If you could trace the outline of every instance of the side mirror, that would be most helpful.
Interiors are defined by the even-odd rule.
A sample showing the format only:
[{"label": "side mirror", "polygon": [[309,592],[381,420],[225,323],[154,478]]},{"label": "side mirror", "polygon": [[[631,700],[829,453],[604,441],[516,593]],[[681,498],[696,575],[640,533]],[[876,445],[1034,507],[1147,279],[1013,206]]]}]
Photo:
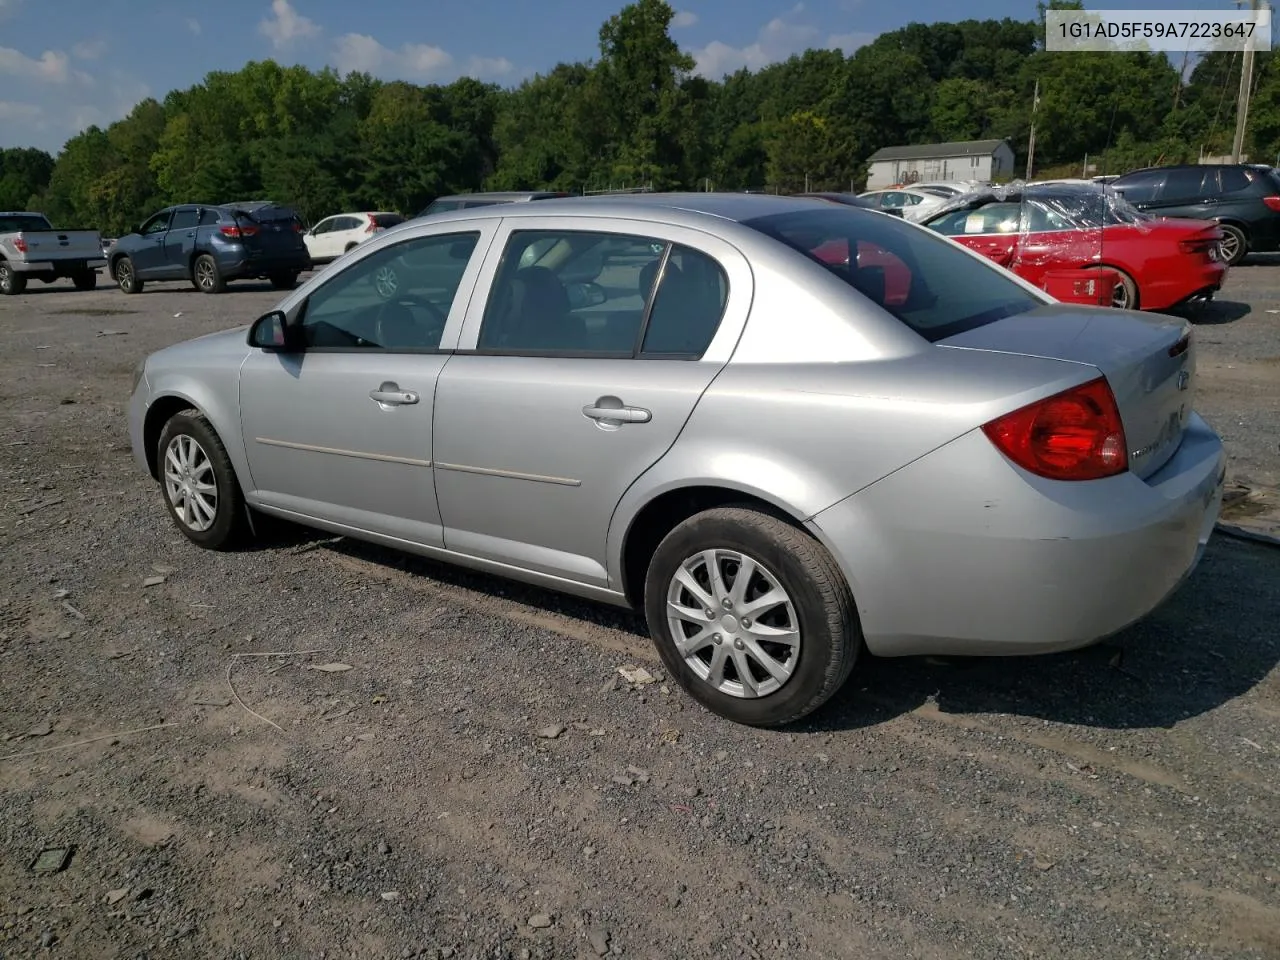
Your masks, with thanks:
[{"label": "side mirror", "polygon": [[285,352],[295,346],[291,341],[296,339],[290,335],[290,330],[283,311],[275,310],[260,317],[251,325],[246,342],[251,346],[270,351]]}]

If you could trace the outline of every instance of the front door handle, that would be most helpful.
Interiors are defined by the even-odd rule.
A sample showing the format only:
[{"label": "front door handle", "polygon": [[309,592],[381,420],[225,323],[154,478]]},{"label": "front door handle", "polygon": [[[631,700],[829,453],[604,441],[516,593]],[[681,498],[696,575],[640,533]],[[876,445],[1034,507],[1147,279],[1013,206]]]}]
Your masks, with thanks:
[{"label": "front door handle", "polygon": [[380,387],[370,392],[369,397],[385,408],[394,406],[415,404],[419,402],[419,396],[416,392],[408,391],[402,391],[395,382],[384,382]]},{"label": "front door handle", "polygon": [[652,415],[649,409],[624,405],[617,397],[600,397],[595,403],[582,408],[583,415],[591,419],[607,424],[640,423],[650,422]]}]

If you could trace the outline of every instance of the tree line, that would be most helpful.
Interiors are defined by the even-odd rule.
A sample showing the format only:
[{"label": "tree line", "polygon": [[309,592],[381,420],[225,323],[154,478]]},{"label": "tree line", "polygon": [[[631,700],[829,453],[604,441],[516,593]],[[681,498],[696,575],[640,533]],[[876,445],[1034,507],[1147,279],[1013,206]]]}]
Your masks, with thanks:
[{"label": "tree line", "polygon": [[[1038,21],[994,20],[908,25],[846,55],[838,50],[811,50],[753,72],[743,69],[715,81],[694,74],[695,61],[669,35],[673,9],[663,0],[636,0],[603,23],[594,60],[559,65],[508,90],[465,77],[447,85],[420,85],[262,61],[233,72],[212,72],[195,86],[137,104],[128,116],[104,129],[92,126],[69,139],[56,157],[30,147],[0,151],[0,209],[40,209],[60,226],[91,226],[116,236],[165,204],[269,198],[294,205],[310,222],[345,209],[389,209],[414,215],[438,195],[487,189],[550,189],[574,192],[623,188],[799,191],[860,188],[868,156],[885,145],[1006,137],[1024,164],[1036,81],[1036,175],[1079,175],[1086,157],[1105,173],[1229,152],[1241,69],[1240,54],[1208,53],[1189,71],[1163,53],[1051,53],[1044,50],[1043,5]],[[1247,149],[1264,161],[1280,147],[1280,83],[1270,52],[1257,57]]]}]

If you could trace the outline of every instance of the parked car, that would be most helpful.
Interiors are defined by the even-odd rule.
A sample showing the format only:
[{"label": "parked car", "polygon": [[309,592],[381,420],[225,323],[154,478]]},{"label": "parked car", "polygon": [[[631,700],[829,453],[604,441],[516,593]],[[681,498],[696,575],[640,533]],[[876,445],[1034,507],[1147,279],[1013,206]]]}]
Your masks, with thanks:
[{"label": "parked car", "polygon": [[404,222],[406,218],[397,213],[384,211],[339,214],[328,217],[320,221],[303,235],[307,250],[313,264],[328,263],[357,246],[361,242],[381,231]]},{"label": "parked car", "polygon": [[917,223],[944,204],[948,198],[912,187],[866,192],[858,196],[883,210],[899,209],[904,219]]},{"label": "parked car", "polygon": [[1138,209],[1162,216],[1216,221],[1221,224],[1224,236],[1221,249],[1229,265],[1239,264],[1249,252],[1268,252],[1280,249],[1280,175],[1270,168],[1247,164],[1208,165],[1194,164],[1143,169],[1119,176],[1109,184]]},{"label": "parked car", "polygon": [[[248,325],[168,347],[137,368],[128,418],[133,450],[179,530],[196,545],[219,550],[238,542],[255,511],[644,612],[667,670],[696,700],[725,717],[757,726],[783,725],[818,708],[870,654],[1024,654],[1083,647],[1145,615],[1174,591],[1199,561],[1220,510],[1225,459],[1221,440],[1194,411],[1196,346],[1190,324],[1175,318],[1063,305],[982,257],[924,228],[856,207],[768,195],[654,194],[470,209],[417,220],[372,238]],[[435,282],[386,301],[375,290],[380,269],[408,253],[437,265]],[[893,259],[910,271],[907,299],[886,303],[881,263]],[[839,241],[857,252],[849,265],[827,266],[812,251]],[[587,275],[598,294],[575,307],[565,285]]]},{"label": "parked car", "polygon": [[510,191],[506,192],[481,192],[440,197],[427,206],[418,216],[426,216],[438,213],[491,205],[563,198],[570,195],[564,192],[544,191]]},{"label": "parked car", "polygon": [[1113,307],[1156,311],[1212,297],[1225,280],[1227,269],[1219,251],[1224,236],[1218,225],[1196,220],[1154,218],[1138,212],[1106,187],[1097,184],[1057,182],[969,194],[925,221],[925,225],[992,259],[1039,287],[1053,271],[1108,268],[1119,274],[1112,296]]},{"label": "parked car", "polygon": [[77,290],[89,290],[95,288],[98,269],[105,265],[98,230],[57,230],[41,212],[0,212],[0,295],[17,295],[24,291],[29,280],[38,279],[48,284],[69,277]]},{"label": "parked car", "polygon": [[112,277],[124,293],[139,293],[147,281],[188,279],[203,293],[221,293],[230,281],[249,279],[268,279],[276,290],[293,289],[301,272],[310,269],[312,263],[303,239],[303,223],[294,209],[269,201],[249,201],[216,205],[184,204],[162,209],[133,232],[117,240],[110,253],[109,265]]},{"label": "parked car", "polygon": [[867,200],[850,193],[830,192],[811,192],[796,194],[800,197],[819,199],[834,203],[874,210],[899,217],[903,216],[902,207],[882,207],[870,200]]}]

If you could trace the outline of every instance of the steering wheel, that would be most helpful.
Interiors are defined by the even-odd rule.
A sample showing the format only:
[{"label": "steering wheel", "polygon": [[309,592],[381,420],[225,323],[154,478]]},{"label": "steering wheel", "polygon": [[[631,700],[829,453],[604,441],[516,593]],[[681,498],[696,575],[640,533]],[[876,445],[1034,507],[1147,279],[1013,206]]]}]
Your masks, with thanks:
[{"label": "steering wheel", "polygon": [[[447,315],[431,302],[423,300],[394,299],[386,301],[380,306],[375,321],[375,342],[384,348],[411,347],[434,347],[440,343],[447,321]],[[420,317],[418,312],[425,313],[427,317]]]}]

